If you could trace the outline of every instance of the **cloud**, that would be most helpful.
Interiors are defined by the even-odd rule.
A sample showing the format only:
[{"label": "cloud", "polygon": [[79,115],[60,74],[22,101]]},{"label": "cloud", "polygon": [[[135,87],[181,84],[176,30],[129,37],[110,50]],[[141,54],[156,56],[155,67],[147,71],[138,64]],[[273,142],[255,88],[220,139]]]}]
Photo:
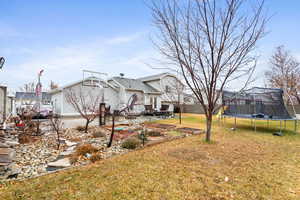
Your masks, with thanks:
[{"label": "cloud", "polygon": [[[96,38],[91,41],[48,48],[35,48],[21,47],[22,51],[18,50],[17,55],[21,57],[26,54],[25,58],[12,62],[8,62],[0,74],[1,83],[7,85],[12,88],[17,88],[27,82],[33,81],[37,79],[37,74],[40,69],[44,69],[45,71],[42,80],[44,85],[48,85],[52,80],[60,85],[64,85],[68,83],[82,78],[82,70],[85,69],[103,72],[105,72],[112,76],[117,75],[122,72],[131,77],[143,76],[148,73],[152,73],[156,72],[144,63],[148,62],[155,53],[150,43],[145,45],[145,37],[142,37],[146,32],[139,32],[130,35],[120,36],[112,38],[102,39]],[[14,48],[9,50],[14,53]]]},{"label": "cloud", "polygon": [[136,33],[131,35],[123,36],[115,37],[107,40],[107,44],[112,45],[118,45],[131,42],[136,40],[145,35],[146,32],[138,32]]}]

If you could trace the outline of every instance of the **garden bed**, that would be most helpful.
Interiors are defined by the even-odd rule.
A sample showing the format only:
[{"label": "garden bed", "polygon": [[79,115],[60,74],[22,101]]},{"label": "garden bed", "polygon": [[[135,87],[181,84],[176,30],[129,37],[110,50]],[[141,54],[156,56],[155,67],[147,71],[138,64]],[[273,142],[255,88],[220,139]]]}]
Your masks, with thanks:
[{"label": "garden bed", "polygon": [[178,128],[175,130],[182,132],[192,134],[199,134],[204,133],[204,130],[200,129],[193,128],[183,127],[182,128]]}]

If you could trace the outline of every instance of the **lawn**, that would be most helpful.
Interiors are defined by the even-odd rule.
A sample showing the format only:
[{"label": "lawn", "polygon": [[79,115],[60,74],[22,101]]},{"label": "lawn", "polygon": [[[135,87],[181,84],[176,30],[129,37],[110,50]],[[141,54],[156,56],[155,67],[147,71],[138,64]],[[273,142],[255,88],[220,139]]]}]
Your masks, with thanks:
[{"label": "lawn", "polygon": [[[273,128],[268,130],[263,122],[259,122],[257,132],[253,131],[248,120],[238,120],[238,126],[236,132],[230,129],[233,125],[233,120],[226,119],[226,125],[215,120],[213,132],[213,142],[209,144],[203,141],[204,135],[197,135],[156,145],[115,157],[84,167],[64,171],[33,179],[20,182],[13,181],[0,186],[0,199],[108,199],[158,199],[175,200],[188,199],[192,200],[197,199],[209,200],[244,199],[251,200],[270,199],[275,200],[300,199],[300,133],[293,133],[293,124],[289,122],[284,136],[280,137],[272,135],[279,123],[272,122],[269,126]],[[204,116],[189,114],[184,114],[182,127],[204,128]],[[178,124],[177,119],[159,121],[159,123]]]}]

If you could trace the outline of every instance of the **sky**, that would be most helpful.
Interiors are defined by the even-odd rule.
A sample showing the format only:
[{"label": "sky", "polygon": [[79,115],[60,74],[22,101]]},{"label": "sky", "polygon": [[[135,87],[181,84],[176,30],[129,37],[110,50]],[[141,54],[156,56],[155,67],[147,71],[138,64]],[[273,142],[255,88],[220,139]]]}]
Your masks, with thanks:
[{"label": "sky", "polygon": [[[6,57],[6,64],[0,72],[0,84],[5,85],[15,90],[25,83],[35,81],[39,70],[44,69],[42,80],[44,87],[48,86],[51,80],[61,86],[68,83],[82,79],[82,70],[84,69],[107,73],[111,76],[115,76],[124,73],[126,77],[134,78],[153,74],[159,72],[148,66],[159,56],[150,39],[154,32],[154,27],[151,20],[151,12],[142,0],[90,0],[86,1],[82,0],[1,0],[0,25],[0,56]],[[266,7],[272,16],[267,25],[268,35],[259,42],[257,51],[260,56],[256,74],[257,80],[255,84],[263,87],[264,80],[263,73],[269,66],[268,61],[275,47],[283,44],[300,62],[300,29],[299,25],[300,17],[300,0],[267,0]]]}]

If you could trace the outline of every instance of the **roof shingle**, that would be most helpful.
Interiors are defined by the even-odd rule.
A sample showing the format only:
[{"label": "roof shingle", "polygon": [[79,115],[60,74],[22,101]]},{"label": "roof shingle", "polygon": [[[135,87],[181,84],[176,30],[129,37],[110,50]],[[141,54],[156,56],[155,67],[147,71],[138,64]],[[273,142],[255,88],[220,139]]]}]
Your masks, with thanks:
[{"label": "roof shingle", "polygon": [[152,87],[146,83],[145,83],[138,79],[132,79],[121,77],[114,77],[112,78],[127,89],[137,90],[144,91],[146,93],[158,93],[159,91]]}]

